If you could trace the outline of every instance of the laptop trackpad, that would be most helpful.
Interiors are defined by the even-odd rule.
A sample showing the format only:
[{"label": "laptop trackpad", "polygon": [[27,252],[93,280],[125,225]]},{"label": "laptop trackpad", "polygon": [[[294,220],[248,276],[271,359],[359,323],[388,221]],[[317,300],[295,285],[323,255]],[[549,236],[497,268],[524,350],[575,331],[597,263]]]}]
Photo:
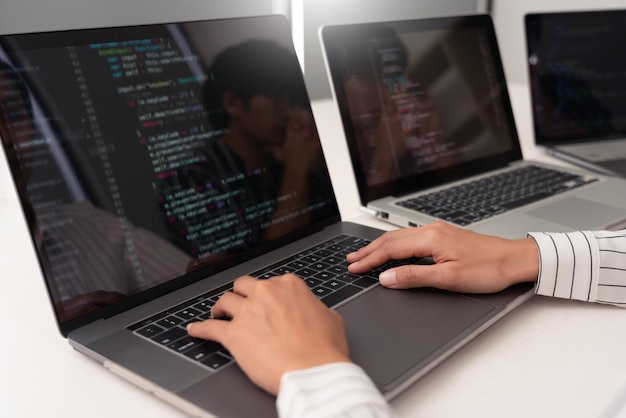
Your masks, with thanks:
[{"label": "laptop trackpad", "polygon": [[394,380],[409,372],[413,374],[469,333],[472,325],[494,309],[493,305],[464,296],[430,289],[410,290],[394,290],[378,287],[338,309],[345,320],[351,358],[356,363],[361,366],[382,390],[389,389],[394,386]]},{"label": "laptop trackpad", "polygon": [[623,209],[618,208],[607,205],[594,202],[590,200],[576,197],[570,197],[542,207],[528,211],[527,214],[545,220],[579,230],[582,230],[600,227],[610,229],[615,229],[609,227],[611,223],[615,223],[616,220],[624,218]]}]

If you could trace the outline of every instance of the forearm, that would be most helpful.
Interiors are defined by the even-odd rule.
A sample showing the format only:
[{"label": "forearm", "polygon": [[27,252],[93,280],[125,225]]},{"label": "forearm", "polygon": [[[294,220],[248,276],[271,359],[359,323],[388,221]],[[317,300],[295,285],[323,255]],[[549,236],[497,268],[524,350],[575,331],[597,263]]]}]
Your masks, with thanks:
[{"label": "forearm", "polygon": [[530,233],[537,243],[540,254],[540,269],[536,293],[542,295],[593,302],[613,304],[622,307],[626,307],[626,231],[610,232],[612,231],[582,232],[578,231],[569,233]]}]

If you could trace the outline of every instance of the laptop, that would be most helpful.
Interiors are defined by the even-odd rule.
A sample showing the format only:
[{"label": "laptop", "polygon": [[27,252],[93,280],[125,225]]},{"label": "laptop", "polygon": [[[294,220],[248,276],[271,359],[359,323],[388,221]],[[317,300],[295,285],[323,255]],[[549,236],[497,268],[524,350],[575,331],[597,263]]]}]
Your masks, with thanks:
[{"label": "laptop", "polygon": [[615,47],[626,35],[624,24],[626,17],[626,10],[531,13],[525,16],[525,29],[535,143],[553,156],[604,174],[626,177],[626,94],[626,76],[623,71],[626,66],[626,58]]},{"label": "laptop", "polygon": [[341,220],[288,25],[284,16],[261,17],[7,35],[0,36],[0,136],[60,331],[74,349],[102,364],[105,368],[193,416],[275,417],[275,399],[250,383],[227,350],[217,343],[188,337],[184,324],[207,318],[212,305],[237,277],[248,273],[260,279],[291,271],[301,276],[320,299],[343,315],[352,358],[364,368],[389,400],[533,294],[531,284],[512,287],[499,294],[470,296],[427,289],[404,291],[384,289],[377,281],[377,273],[354,275],[347,273],[345,255],[379,236],[383,231]]},{"label": "laptop", "polygon": [[378,218],[403,227],[422,225],[439,220],[484,233],[512,238],[524,237],[530,231],[562,231],[586,229],[613,229],[626,227],[626,181],[618,179],[523,160],[492,20],[489,15],[470,15],[399,21],[330,25],[319,29],[329,77],[343,125],[362,206],[370,210]]}]

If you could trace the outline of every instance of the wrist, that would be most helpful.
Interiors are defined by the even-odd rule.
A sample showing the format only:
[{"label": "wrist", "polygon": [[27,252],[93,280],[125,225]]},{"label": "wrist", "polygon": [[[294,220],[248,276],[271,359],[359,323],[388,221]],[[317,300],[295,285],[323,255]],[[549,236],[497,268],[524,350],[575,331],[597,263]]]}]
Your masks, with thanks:
[{"label": "wrist", "polygon": [[506,275],[511,284],[515,284],[525,282],[532,282],[537,281],[539,270],[539,254],[537,246],[533,238],[529,238],[520,239],[511,241],[505,256],[504,264],[507,268]]}]

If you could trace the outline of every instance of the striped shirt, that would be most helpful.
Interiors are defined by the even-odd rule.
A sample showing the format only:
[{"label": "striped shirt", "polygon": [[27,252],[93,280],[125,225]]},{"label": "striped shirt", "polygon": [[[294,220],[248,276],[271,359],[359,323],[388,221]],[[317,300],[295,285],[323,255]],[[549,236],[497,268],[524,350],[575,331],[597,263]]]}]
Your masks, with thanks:
[{"label": "striped shirt", "polygon": [[540,270],[536,290],[536,294],[554,297],[609,304],[626,308],[626,230],[619,231],[580,231],[568,233],[530,233],[538,245],[540,257]]},{"label": "striped shirt", "polygon": [[[568,233],[530,233],[537,243],[540,256],[540,271],[535,292],[540,295],[616,305],[626,308],[626,230],[618,231],[580,231]],[[388,418],[397,416],[361,367],[348,363],[336,363],[309,369],[290,372],[283,376],[277,401],[278,417],[323,417],[346,418],[358,417],[375,418]]]},{"label": "striped shirt", "polygon": [[279,417],[309,418],[317,417],[352,418],[386,418],[397,417],[394,412],[365,372],[357,365],[348,362],[330,364],[303,370],[286,373],[281,380],[280,391],[276,402]]}]

